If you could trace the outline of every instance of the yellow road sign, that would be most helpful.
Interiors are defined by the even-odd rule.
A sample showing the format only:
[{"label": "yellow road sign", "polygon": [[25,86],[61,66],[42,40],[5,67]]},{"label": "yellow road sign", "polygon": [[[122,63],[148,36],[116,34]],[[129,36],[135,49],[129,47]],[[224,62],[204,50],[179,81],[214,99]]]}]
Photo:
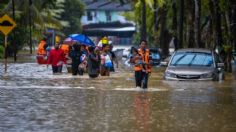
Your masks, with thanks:
[{"label": "yellow road sign", "polygon": [[0,18],[0,30],[5,36],[9,34],[16,26],[16,25],[15,21],[10,18],[6,13],[4,16]]}]

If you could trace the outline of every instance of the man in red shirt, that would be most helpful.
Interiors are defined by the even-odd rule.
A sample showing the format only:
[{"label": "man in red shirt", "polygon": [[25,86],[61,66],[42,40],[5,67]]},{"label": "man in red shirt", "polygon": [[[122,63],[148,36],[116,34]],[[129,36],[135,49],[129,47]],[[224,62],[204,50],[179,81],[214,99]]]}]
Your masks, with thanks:
[{"label": "man in red shirt", "polygon": [[55,48],[51,50],[49,56],[48,60],[48,64],[51,64],[52,66],[53,73],[61,73],[62,71],[62,66],[64,62],[65,64],[65,59],[66,61],[65,56],[63,50],[62,51],[59,47],[59,44],[57,44],[54,46]]}]

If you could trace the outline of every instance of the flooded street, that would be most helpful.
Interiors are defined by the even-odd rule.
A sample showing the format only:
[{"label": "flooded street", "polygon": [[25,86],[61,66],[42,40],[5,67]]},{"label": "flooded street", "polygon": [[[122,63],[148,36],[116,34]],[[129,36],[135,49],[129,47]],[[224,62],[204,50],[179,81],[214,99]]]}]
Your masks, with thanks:
[{"label": "flooded street", "polygon": [[64,66],[63,75],[52,75],[51,68],[44,65],[39,65],[35,63],[23,63],[9,64],[8,73],[4,74],[4,68],[2,63],[0,63],[0,132],[23,131],[56,131],[103,132],[145,132],[170,131],[174,132],[179,131],[196,132],[203,131],[236,132],[236,82],[231,75],[227,75],[225,81],[219,82],[202,82],[166,81],[162,80],[163,68],[155,68],[151,76],[149,83],[149,90],[138,89],[134,87],[134,79],[132,70],[120,67],[115,73],[112,73],[110,77],[101,77],[94,79],[89,79],[88,75],[80,76],[73,76],[67,73]]}]

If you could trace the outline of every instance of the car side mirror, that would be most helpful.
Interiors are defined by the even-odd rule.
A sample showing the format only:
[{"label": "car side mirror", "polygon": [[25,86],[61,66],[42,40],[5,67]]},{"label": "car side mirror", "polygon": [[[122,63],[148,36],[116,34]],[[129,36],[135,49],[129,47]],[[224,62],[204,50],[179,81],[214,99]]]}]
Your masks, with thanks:
[{"label": "car side mirror", "polygon": [[162,63],[161,61],[161,66],[167,66],[168,64],[168,62],[163,61]]},{"label": "car side mirror", "polygon": [[224,68],[224,63],[217,63],[217,67],[220,68]]}]

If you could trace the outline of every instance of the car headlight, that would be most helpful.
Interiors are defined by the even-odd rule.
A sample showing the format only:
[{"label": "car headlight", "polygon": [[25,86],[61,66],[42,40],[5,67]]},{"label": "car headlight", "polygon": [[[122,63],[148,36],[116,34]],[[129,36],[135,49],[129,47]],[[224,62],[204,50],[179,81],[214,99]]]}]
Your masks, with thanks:
[{"label": "car headlight", "polygon": [[204,78],[212,78],[213,77],[213,73],[204,73],[206,74],[202,74],[201,77]]},{"label": "car headlight", "polygon": [[167,77],[176,78],[176,74],[170,72],[166,72],[165,75]]}]

